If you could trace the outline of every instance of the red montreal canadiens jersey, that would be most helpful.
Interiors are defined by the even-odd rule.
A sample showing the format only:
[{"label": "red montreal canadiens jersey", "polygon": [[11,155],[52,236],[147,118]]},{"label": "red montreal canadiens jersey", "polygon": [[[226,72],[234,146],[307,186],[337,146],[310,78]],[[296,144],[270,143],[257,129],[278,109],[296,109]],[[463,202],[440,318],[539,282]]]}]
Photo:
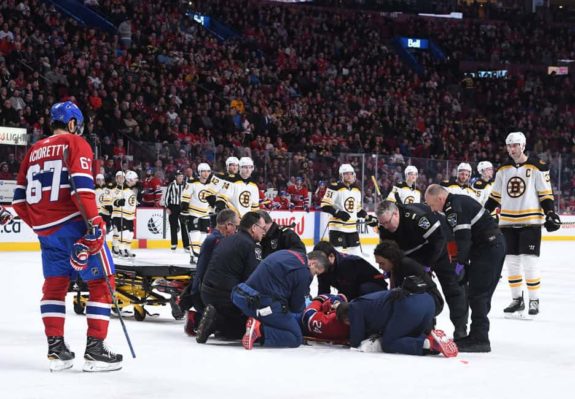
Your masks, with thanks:
[{"label": "red montreal canadiens jersey", "polygon": [[[80,208],[78,204],[78,197],[82,203],[86,218],[90,219],[98,215],[95,197],[92,169],[93,152],[88,144],[81,136],[70,134],[58,134],[39,141],[32,146],[23,160],[17,178],[17,187],[14,193],[13,206],[19,216],[41,236],[48,235],[54,231],[64,222],[81,217]],[[78,193],[71,192],[70,178],[72,178]],[[64,159],[64,152],[67,148],[67,159]]]},{"label": "red montreal canadiens jersey", "polygon": [[162,196],[162,190],[161,188],[162,182],[159,178],[155,177],[146,178],[143,184],[143,192],[142,201],[145,205],[150,206],[159,206],[160,201]]},{"label": "red montreal canadiens jersey", "polygon": [[304,335],[327,340],[332,340],[345,341],[349,339],[349,326],[337,320],[335,311],[331,310],[331,301],[322,302],[318,300],[313,300],[306,308],[303,313]]}]

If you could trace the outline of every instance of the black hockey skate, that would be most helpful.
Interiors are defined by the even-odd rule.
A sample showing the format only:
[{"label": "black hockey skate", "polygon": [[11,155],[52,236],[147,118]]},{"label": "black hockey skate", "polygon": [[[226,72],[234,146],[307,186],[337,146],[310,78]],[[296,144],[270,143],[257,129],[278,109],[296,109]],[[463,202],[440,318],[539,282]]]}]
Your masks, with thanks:
[{"label": "black hockey skate", "polygon": [[47,338],[49,347],[48,354],[48,358],[50,362],[50,372],[59,371],[68,369],[72,367],[75,356],[74,352],[71,352],[65,342],[63,337],[59,336],[51,336]]},{"label": "black hockey skate", "polygon": [[217,313],[216,309],[213,305],[208,305],[205,309],[201,320],[197,329],[196,341],[202,344],[206,343],[209,336],[214,332],[215,328]]},{"label": "black hockey skate", "polygon": [[529,303],[529,309],[528,314],[531,315],[537,315],[539,312],[539,301],[538,299],[536,300],[530,300]]},{"label": "black hockey skate", "polygon": [[121,253],[120,249],[118,247],[112,246],[112,250],[111,250],[113,258],[114,257],[118,257],[122,256]]},{"label": "black hockey skate", "polygon": [[125,249],[123,250],[121,250],[121,256],[125,258],[129,258],[130,259],[135,257],[136,256],[131,250]]},{"label": "black hockey skate", "polygon": [[519,311],[523,311],[525,309],[524,298],[523,300],[523,295],[522,293],[521,297],[514,298],[510,304],[509,306],[504,309],[504,313],[514,313]]},{"label": "black hockey skate", "polygon": [[90,372],[115,371],[121,369],[123,357],[121,354],[116,354],[111,351],[102,340],[92,337],[88,337],[86,349],[84,357],[85,361],[83,371]]}]

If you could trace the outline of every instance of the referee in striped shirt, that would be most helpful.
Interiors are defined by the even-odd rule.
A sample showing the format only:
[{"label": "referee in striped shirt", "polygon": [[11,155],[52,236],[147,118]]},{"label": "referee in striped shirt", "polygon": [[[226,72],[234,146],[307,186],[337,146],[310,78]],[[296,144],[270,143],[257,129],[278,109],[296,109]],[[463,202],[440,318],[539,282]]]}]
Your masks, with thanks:
[{"label": "referee in striped shirt", "polygon": [[186,226],[185,218],[180,216],[181,210],[181,195],[186,183],[184,181],[184,175],[179,169],[176,173],[175,178],[168,186],[165,198],[165,204],[169,216],[169,220],[171,237],[171,250],[175,252],[178,242],[178,228],[180,227],[184,249],[189,252],[189,238]]}]

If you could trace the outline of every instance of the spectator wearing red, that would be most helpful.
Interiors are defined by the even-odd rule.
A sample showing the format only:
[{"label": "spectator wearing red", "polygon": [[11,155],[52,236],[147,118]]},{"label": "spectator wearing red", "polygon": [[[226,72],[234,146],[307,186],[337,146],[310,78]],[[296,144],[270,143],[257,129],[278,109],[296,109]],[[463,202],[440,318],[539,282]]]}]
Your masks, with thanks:
[{"label": "spectator wearing red", "polygon": [[291,201],[294,206],[296,210],[309,210],[308,199],[309,194],[308,189],[303,183],[303,179],[300,177],[296,177],[295,184],[289,186],[287,190],[290,197]]}]

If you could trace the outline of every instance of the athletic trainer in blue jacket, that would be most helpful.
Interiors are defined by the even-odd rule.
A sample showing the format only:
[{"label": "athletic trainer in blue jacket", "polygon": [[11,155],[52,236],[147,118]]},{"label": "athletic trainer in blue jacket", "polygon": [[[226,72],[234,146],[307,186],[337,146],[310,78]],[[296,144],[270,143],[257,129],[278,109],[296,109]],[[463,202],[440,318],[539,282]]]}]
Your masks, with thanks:
[{"label": "athletic trainer in blue jacket", "polygon": [[314,275],[318,275],[325,271],[328,262],[326,256],[320,251],[311,252],[307,256],[301,252],[290,250],[281,250],[271,254],[261,262],[246,282],[236,286],[232,293],[232,301],[249,318],[246,324],[246,332],[241,343],[247,349],[252,349],[256,341],[267,347],[297,347],[303,342],[303,336],[298,321],[298,316],[305,308],[305,299],[309,294],[309,289]]},{"label": "athletic trainer in blue jacket", "polygon": [[404,282],[402,288],[397,288],[390,291],[379,291],[362,296],[348,303],[343,302],[339,304],[336,311],[337,319],[350,325],[350,345],[363,351],[370,352],[383,352],[413,355],[419,355],[443,353],[447,357],[457,356],[458,351],[456,345],[446,337],[443,331],[437,330],[432,330],[435,311],[435,304],[433,298],[427,291],[427,286],[424,280],[416,276],[409,276]]}]

